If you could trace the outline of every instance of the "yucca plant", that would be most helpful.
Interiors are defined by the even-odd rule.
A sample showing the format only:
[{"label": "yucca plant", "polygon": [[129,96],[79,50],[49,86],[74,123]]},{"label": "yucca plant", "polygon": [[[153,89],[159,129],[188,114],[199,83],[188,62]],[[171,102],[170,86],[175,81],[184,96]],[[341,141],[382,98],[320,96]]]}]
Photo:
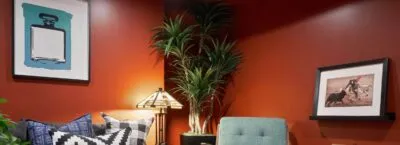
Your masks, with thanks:
[{"label": "yucca plant", "polygon": [[[230,81],[230,77],[237,69],[242,60],[242,54],[234,48],[235,42],[228,40],[227,34],[219,30],[228,25],[231,19],[232,15],[230,7],[221,1],[217,2],[210,2],[196,3],[188,8],[189,14],[196,20],[196,24],[190,24],[184,21],[184,15],[178,15],[173,18],[166,17],[162,25],[154,29],[153,42],[153,47],[158,52],[170,60],[170,64],[173,68],[173,74],[169,79],[176,85],[173,89],[176,93],[180,93],[185,97],[189,104],[190,113],[189,114],[189,123],[190,131],[187,133],[198,135],[208,133],[206,129],[209,122],[213,115],[215,100],[220,98],[223,94],[223,89]],[[206,115],[202,125],[199,117],[205,113]],[[225,36],[222,40],[219,36]],[[210,111],[206,113],[204,108]]]},{"label": "yucca plant", "polygon": [[[7,117],[5,114],[1,114],[0,112],[0,145],[28,145],[31,143],[23,141],[20,139],[12,135],[10,131],[8,130],[15,127],[15,123],[8,118]],[[3,104],[7,102],[7,100],[3,98],[0,98],[0,104]]]}]

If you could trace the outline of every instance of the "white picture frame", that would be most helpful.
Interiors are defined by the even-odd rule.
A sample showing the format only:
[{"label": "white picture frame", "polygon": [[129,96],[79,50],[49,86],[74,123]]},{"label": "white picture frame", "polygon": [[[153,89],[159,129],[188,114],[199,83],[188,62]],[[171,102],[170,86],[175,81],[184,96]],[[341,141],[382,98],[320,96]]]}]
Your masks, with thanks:
[{"label": "white picture frame", "polygon": [[13,7],[13,61],[13,77],[16,79],[41,79],[60,80],[84,82],[90,82],[90,6],[89,1],[83,0],[14,0]]}]

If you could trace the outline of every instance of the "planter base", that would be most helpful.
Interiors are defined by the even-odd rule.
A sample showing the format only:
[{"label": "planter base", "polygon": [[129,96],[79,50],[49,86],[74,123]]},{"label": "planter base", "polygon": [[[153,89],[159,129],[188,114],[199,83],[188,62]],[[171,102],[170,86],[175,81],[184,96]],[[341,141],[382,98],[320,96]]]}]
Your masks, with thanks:
[{"label": "planter base", "polygon": [[212,135],[208,136],[197,136],[187,135],[181,134],[180,139],[180,141],[181,145],[201,145],[201,143],[206,143],[211,145],[215,145],[216,143],[216,136]]}]

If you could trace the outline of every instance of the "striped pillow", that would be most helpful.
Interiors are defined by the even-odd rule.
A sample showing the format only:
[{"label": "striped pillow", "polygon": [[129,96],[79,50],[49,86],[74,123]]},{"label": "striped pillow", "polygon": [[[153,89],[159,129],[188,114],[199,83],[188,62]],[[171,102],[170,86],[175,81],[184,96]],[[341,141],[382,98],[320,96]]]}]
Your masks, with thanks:
[{"label": "striped pillow", "polygon": [[110,134],[126,128],[131,128],[132,132],[130,136],[130,145],[146,145],[146,139],[149,132],[151,126],[154,120],[154,118],[141,119],[137,120],[121,121],[114,118],[104,113],[101,113],[101,117],[102,116],[106,123],[106,134]]}]

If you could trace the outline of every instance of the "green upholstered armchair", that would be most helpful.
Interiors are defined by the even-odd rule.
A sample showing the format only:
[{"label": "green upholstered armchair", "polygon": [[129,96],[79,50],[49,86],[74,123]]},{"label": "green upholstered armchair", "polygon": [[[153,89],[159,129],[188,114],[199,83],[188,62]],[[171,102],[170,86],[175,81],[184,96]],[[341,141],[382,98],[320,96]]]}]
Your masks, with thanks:
[{"label": "green upholstered armchair", "polygon": [[222,117],[219,127],[218,136],[218,145],[288,145],[288,135],[286,122],[284,119],[274,118],[266,118],[244,117]]}]

